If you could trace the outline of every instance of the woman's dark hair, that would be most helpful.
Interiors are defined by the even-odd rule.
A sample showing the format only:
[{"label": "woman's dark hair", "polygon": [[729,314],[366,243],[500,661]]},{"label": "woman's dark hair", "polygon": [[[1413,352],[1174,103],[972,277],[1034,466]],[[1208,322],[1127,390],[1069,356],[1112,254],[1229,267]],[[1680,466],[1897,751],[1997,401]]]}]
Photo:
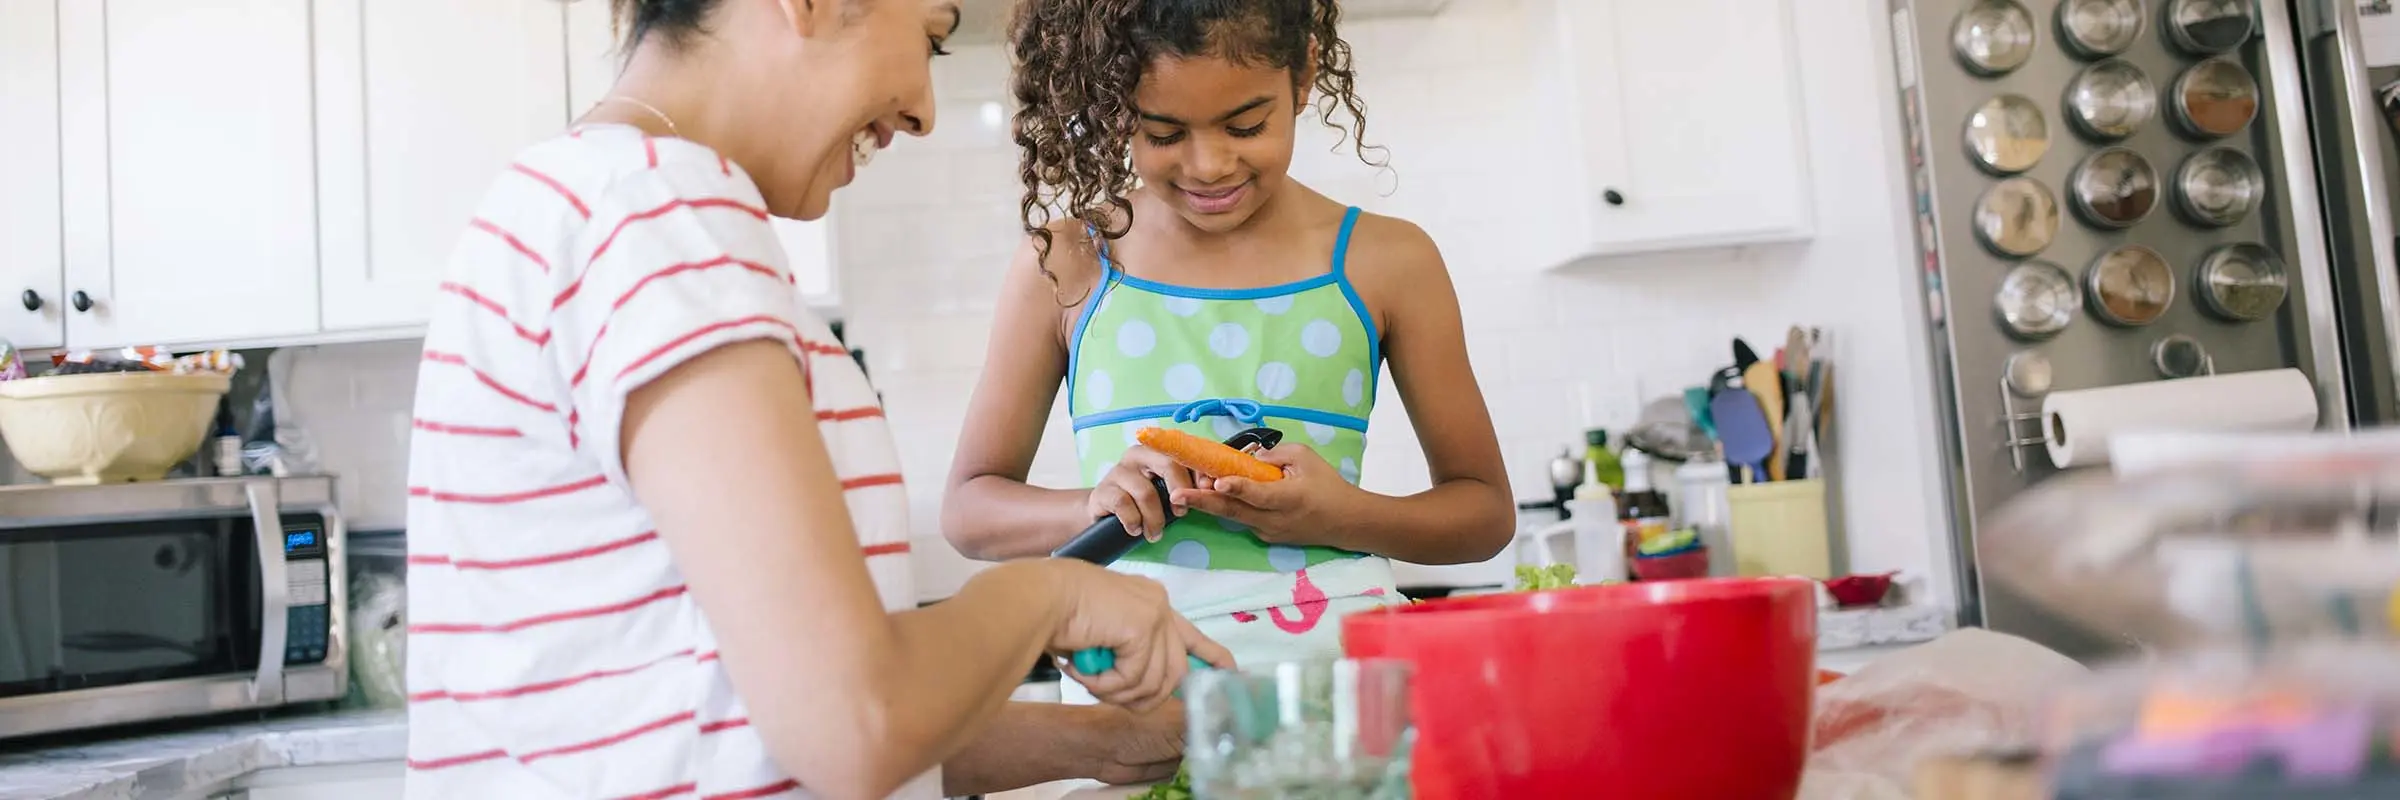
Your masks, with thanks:
[{"label": "woman's dark hair", "polygon": [[[1244,65],[1292,70],[1296,83],[1307,66],[1314,66],[1314,103],[1323,122],[1344,134],[1363,162],[1384,166],[1364,139],[1365,105],[1357,95],[1350,46],[1338,36],[1338,0],[1020,0],[1010,28],[1015,99],[1014,138],[1021,151],[1020,177],[1024,185],[1020,208],[1024,230],[1036,240],[1039,267],[1056,284],[1046,262],[1054,244],[1048,225],[1062,212],[1111,240],[1130,229],[1133,174],[1128,157],[1138,121],[1131,99],[1147,66],[1160,57],[1219,57]],[[1307,64],[1313,44],[1316,61]]]},{"label": "woman's dark hair", "polygon": [[690,43],[693,38],[707,33],[704,24],[720,0],[610,0],[613,23],[620,35],[623,50],[628,54],[649,35],[659,35],[671,49],[679,50]]}]

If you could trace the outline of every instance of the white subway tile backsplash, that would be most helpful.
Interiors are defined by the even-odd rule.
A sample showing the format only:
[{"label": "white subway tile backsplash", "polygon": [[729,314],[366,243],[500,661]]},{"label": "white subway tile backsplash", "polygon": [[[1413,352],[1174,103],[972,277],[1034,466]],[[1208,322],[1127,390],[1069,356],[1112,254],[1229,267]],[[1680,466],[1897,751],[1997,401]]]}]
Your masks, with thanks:
[{"label": "white subway tile backsplash", "polygon": [[[1517,0],[1459,2],[1437,17],[1347,23],[1369,112],[1368,140],[1389,147],[1390,171],[1368,167],[1311,117],[1304,121],[1291,174],[1330,196],[1418,223],[1442,248],[1461,307],[1469,356],[1498,431],[1513,490],[1522,498],[1548,496],[1547,462],[1594,424],[1622,432],[1646,402],[1704,382],[1739,334],[1770,354],[1789,324],[1818,324],[1835,334],[1843,375],[1839,452],[1852,565],[1933,573],[1937,596],[1948,591],[1935,428],[1908,256],[1880,2],[1833,0],[1798,18],[1819,208],[1834,209],[1808,244],[1616,257],[1557,271],[1533,262],[1551,227],[1575,209],[1546,206],[1558,109],[1541,106],[1526,72],[1529,37],[1540,33]],[[939,125],[931,137],[898,141],[842,193],[835,222],[848,331],[888,403],[912,499],[920,592],[944,597],[976,568],[949,549],[939,532],[940,498],[984,353],[995,295],[1018,244],[1016,152],[1005,123],[986,124],[985,103],[1010,107],[1004,51],[983,45],[935,61]],[[397,522],[404,481],[407,405],[416,365],[414,342],[325,348],[303,361],[297,409],[340,472],[354,518]],[[1361,482],[1374,491],[1405,493],[1427,489],[1426,462],[1403,404],[1386,375]],[[1054,409],[1031,478],[1043,486],[1085,486],[1062,409]]]}]

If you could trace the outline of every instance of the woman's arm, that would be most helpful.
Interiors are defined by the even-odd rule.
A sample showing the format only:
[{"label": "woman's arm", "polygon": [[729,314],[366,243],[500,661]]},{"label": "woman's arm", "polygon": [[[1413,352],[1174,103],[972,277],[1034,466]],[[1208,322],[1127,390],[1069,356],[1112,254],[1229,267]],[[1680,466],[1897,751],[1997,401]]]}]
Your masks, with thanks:
[{"label": "woman's arm", "polygon": [[1263,484],[1240,478],[1217,478],[1214,491],[1178,492],[1192,507],[1247,523],[1269,541],[1291,534],[1283,543],[1331,546],[1424,564],[1471,563],[1496,555],[1515,534],[1515,506],[1491,420],[1468,359],[1456,293],[1438,248],[1421,229],[1405,221],[1370,215],[1361,220],[1350,257],[1352,263],[1375,265],[1361,288],[1381,310],[1382,343],[1395,384],[1426,455],[1434,487],[1416,494],[1394,498],[1351,486],[1320,458],[1299,445],[1286,445],[1261,457],[1292,472],[1286,480]]},{"label": "woman's arm", "polygon": [[708,350],[631,392],[625,403],[622,452],[628,479],[653,519],[719,639],[725,667],[776,762],[820,797],[878,799],[962,749],[1000,710],[1028,664],[1043,654],[1099,645],[1118,648],[1120,669],[1087,682],[1102,698],[1141,705],[1162,702],[1182,675],[1185,648],[1215,663],[1230,658],[1170,611],[1156,583],[1118,581],[1100,569],[1051,560],[1004,565],[973,578],[950,603],[887,615],[863,561],[839,483],[809,404],[806,379],[786,344],[756,339]]}]

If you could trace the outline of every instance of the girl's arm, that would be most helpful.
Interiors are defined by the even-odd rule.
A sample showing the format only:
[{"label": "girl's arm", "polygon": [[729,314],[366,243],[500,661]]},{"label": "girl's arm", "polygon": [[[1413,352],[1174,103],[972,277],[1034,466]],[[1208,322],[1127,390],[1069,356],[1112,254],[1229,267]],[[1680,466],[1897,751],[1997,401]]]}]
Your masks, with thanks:
[{"label": "girl's arm", "polygon": [[718,346],[630,392],[623,416],[622,455],[628,477],[718,636],[726,669],[776,763],[820,797],[883,798],[907,780],[961,751],[998,714],[1028,665],[1043,654],[1096,646],[1117,647],[1121,667],[1088,683],[1104,698],[1144,705],[1162,702],[1181,677],[1186,649],[1216,664],[1231,659],[1169,609],[1161,587],[1055,559],[1004,565],[976,576],[950,603],[887,614],[869,576],[837,477],[810,407],[808,383],[788,346],[770,339]]},{"label": "girl's arm", "polygon": [[988,342],[986,362],[969,404],[942,509],[942,527],[949,542],[969,558],[995,561],[1047,554],[1093,521],[1084,508],[1088,490],[1045,489],[1025,483],[1068,364],[1066,345],[1067,310],[1058,297],[1078,298],[1096,284],[1097,268],[1069,255],[1080,246],[1081,237],[1056,234],[1050,263],[1059,276],[1056,287],[1040,271],[1032,238],[1026,238],[1007,270]]},{"label": "girl's arm", "polygon": [[1353,488],[1312,452],[1302,456],[1296,446],[1284,446],[1261,457],[1292,472],[1284,481],[1261,483],[1239,478],[1217,478],[1215,490],[1180,493],[1192,507],[1252,524],[1262,538],[1294,537],[1284,543],[1330,546],[1424,564],[1472,563],[1497,555],[1515,534],[1515,505],[1491,420],[1467,356],[1457,297],[1439,250],[1422,230],[1404,221],[1369,214],[1361,219],[1350,256],[1351,264],[1373,264],[1367,296],[1381,310],[1382,341],[1392,377],[1426,455],[1434,487],[1413,495],[1393,497]]},{"label": "girl's arm", "polygon": [[1070,316],[1080,308],[1061,306],[1060,296],[1087,302],[1099,279],[1099,269],[1083,237],[1054,229],[1054,253],[1049,260],[1058,284],[1040,272],[1032,239],[1027,239],[1010,266],[996,312],[983,374],[971,400],[943,509],[943,528],[950,543],[969,558],[994,561],[1046,555],[1104,514],[1125,520],[1129,534],[1156,537],[1168,516],[1149,480],[1156,475],[1173,490],[1192,487],[1192,473],[1146,447],[1131,447],[1116,466],[1091,489],[1045,489],[1025,483],[1067,366]]}]

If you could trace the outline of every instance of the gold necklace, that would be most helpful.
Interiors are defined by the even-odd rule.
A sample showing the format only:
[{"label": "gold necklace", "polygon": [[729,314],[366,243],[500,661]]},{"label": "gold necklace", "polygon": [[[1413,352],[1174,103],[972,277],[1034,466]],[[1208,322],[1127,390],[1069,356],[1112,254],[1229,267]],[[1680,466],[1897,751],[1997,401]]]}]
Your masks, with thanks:
[{"label": "gold necklace", "polygon": [[627,103],[637,107],[657,117],[667,128],[672,137],[681,138],[679,130],[674,120],[668,115],[654,106],[636,98],[622,95],[611,95],[602,99],[600,103],[605,104],[613,101]]}]

